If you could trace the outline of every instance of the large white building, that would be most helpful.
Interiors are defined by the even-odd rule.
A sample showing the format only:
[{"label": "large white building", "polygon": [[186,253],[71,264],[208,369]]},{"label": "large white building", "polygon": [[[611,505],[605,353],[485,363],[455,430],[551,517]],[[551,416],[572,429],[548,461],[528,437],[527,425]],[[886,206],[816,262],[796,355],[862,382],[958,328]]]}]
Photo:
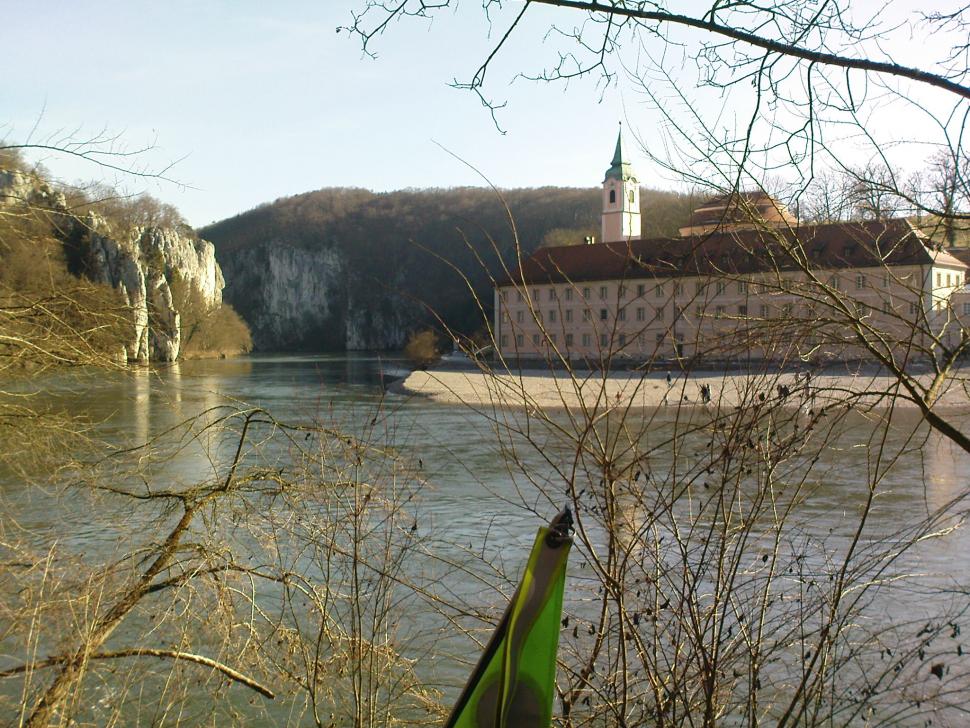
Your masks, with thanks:
[{"label": "large white building", "polygon": [[502,355],[509,359],[559,358],[595,362],[617,357],[646,361],[682,357],[826,360],[871,358],[859,336],[901,361],[922,359],[930,347],[953,345],[961,338],[960,315],[970,315],[967,263],[935,245],[905,219],[802,225],[779,203],[764,193],[727,194],[702,204],[676,238],[641,239],[639,181],[624,154],[621,136],[603,183],[602,242],[539,249],[495,287],[494,336]]}]

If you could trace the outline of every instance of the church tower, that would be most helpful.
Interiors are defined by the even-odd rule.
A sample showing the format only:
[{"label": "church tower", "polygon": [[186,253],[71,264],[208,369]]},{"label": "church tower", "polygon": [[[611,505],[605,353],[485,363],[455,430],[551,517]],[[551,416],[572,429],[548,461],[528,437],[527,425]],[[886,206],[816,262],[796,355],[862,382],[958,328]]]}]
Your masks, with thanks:
[{"label": "church tower", "polygon": [[615,151],[611,166],[606,172],[603,186],[602,242],[614,242],[631,239],[638,239],[641,235],[641,225],[639,191],[639,183],[629,163],[624,157],[621,128],[617,139]]}]

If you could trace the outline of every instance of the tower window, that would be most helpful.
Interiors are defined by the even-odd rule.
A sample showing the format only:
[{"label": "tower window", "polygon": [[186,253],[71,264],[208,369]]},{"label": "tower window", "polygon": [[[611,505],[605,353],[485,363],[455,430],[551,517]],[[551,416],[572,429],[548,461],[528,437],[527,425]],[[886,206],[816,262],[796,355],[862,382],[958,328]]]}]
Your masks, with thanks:
[{"label": "tower window", "polygon": [[634,191],[631,189],[629,192],[629,201],[631,204],[635,202],[634,195]]},{"label": "tower window", "polygon": [[615,204],[616,200],[616,193],[615,189],[611,189],[609,195],[609,200],[610,204]]}]

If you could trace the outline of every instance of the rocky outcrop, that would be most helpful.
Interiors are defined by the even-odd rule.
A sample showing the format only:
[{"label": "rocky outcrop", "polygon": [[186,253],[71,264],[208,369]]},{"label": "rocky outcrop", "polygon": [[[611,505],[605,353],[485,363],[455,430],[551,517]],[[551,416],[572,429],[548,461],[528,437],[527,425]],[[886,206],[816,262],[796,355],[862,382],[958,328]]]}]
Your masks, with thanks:
[{"label": "rocky outcrop", "polygon": [[298,350],[315,351],[401,348],[404,344],[408,328],[410,306],[358,274],[335,247],[304,249],[277,239],[221,254],[220,260],[229,282],[224,290],[226,299],[250,325],[255,348],[264,351]]},{"label": "rocky outcrop", "polygon": [[181,341],[181,315],[176,309],[171,283],[177,279],[184,285],[194,289],[201,304],[210,309],[222,305],[222,293],[225,283],[211,243],[171,228],[159,227],[134,228],[115,236],[106,221],[90,214],[84,222],[81,247],[86,249],[85,270],[90,277],[110,285],[121,292],[133,315],[132,338],[126,346],[126,355],[129,361],[175,361],[179,356]]},{"label": "rocky outcrop", "polygon": [[131,313],[132,325],[131,334],[125,344],[125,355],[128,361],[143,362],[152,358],[148,343],[149,314],[145,272],[137,249],[130,243],[126,244],[107,233],[107,223],[99,217],[90,213],[83,222],[84,226],[79,232],[86,245],[85,268],[88,275],[97,282],[108,284],[118,290]]},{"label": "rocky outcrop", "polygon": [[157,255],[163,260],[166,276],[176,275],[199,292],[206,305],[211,308],[221,305],[225,282],[222,271],[216,260],[215,249],[212,243],[168,227],[150,227],[139,230],[138,247],[148,256]]},{"label": "rocky outcrop", "polygon": [[46,209],[59,210],[65,210],[67,205],[65,195],[33,174],[18,169],[0,169],[0,207],[7,206],[29,205]]},{"label": "rocky outcrop", "polygon": [[118,290],[130,311],[131,331],[124,345],[124,355],[128,362],[176,361],[181,349],[181,316],[176,306],[172,288],[176,281],[195,292],[194,299],[209,310],[221,305],[225,282],[211,243],[196,237],[191,230],[156,226],[115,228],[104,218],[93,212],[79,218],[68,209],[64,195],[35,175],[17,170],[0,170],[0,207],[28,207],[45,212],[70,251],[77,272]]}]

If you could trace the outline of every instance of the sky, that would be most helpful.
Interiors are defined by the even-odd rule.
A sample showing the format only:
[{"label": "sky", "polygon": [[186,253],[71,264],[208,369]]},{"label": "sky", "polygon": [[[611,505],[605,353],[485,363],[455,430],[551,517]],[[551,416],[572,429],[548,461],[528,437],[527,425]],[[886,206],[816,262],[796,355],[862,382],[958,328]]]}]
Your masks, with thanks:
[{"label": "sky", "polygon": [[[598,185],[612,155],[618,121],[625,117],[621,89],[607,89],[602,98],[593,83],[574,84],[570,89],[524,81],[491,89],[510,104],[500,116],[503,136],[475,95],[448,87],[456,76],[471,76],[488,50],[487,26],[481,16],[443,16],[431,24],[416,22],[379,40],[376,60],[362,55],[359,41],[335,32],[359,2],[106,2],[100,1],[27,3],[2,1],[0,43],[7,58],[20,58],[16,71],[0,80],[0,106],[7,121],[0,133],[6,140],[85,138],[105,132],[129,150],[154,147],[137,160],[154,172],[176,162],[166,174],[180,185],[122,178],[116,181],[132,191],[144,190],[177,206],[193,225],[204,225],[280,197],[330,186],[362,187],[374,190],[485,184],[481,176],[454,157],[460,157],[501,187]],[[101,179],[105,172],[92,165],[49,154],[33,156],[64,181]],[[529,50],[514,47],[505,60],[511,66]]]},{"label": "sky", "polygon": [[[173,183],[119,176],[82,161],[48,153],[32,155],[62,181],[104,180],[131,192],[146,191],[178,207],[191,224],[201,226],[285,196],[330,186],[364,187],[375,191],[485,184],[482,175],[499,187],[596,186],[611,161],[618,122],[625,119],[649,146],[660,113],[621,73],[618,83],[604,88],[594,78],[561,85],[511,79],[519,69],[538,70],[561,46],[542,37],[553,11],[535,8],[490,70],[488,92],[508,106],[499,112],[500,132],[475,95],[449,87],[454,78],[468,79],[491,49],[503,24],[497,21],[491,33],[477,3],[460,3],[463,12],[439,14],[433,23],[413,21],[392,28],[374,45],[378,58],[364,57],[359,40],[336,32],[363,0],[265,2],[105,0],[26,2],[0,0],[0,45],[8,59],[19,59],[0,81],[0,140],[54,141],[109,136],[127,151],[149,150],[119,162],[150,171],[164,170]],[[631,144],[628,148],[644,185],[669,189],[675,184]],[[717,96],[704,102],[719,113]],[[507,12],[517,12],[520,3],[506,3]]]}]

